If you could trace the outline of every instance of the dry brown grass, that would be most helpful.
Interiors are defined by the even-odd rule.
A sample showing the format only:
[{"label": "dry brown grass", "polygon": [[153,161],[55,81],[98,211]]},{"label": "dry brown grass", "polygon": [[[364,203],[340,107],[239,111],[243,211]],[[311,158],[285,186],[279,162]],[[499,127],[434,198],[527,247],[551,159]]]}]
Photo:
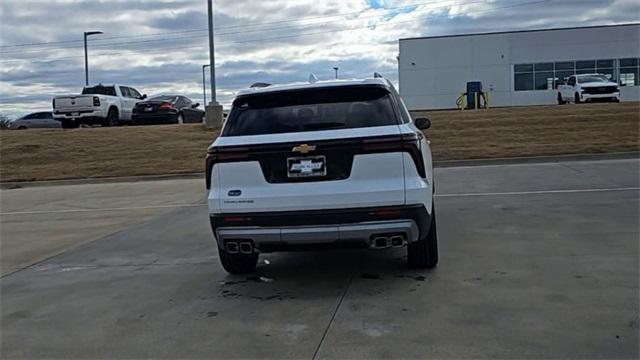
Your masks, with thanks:
[{"label": "dry brown grass", "polygon": [[[640,120],[640,103],[622,103],[618,104],[595,104],[507,108],[473,111],[437,111],[415,112],[414,116],[428,116],[434,125],[426,132],[431,142],[435,160],[451,160],[464,159],[632,151],[640,150],[639,130]],[[0,178],[2,182],[13,181],[106,177],[201,172],[206,148],[219,132],[206,130],[200,125],[165,125],[161,126],[102,128],[88,128],[65,130],[0,131]]]},{"label": "dry brown grass", "polygon": [[640,120],[640,102],[631,103],[603,103],[557,106],[540,106],[501,108],[473,111],[430,111],[413,113],[414,117],[425,116],[432,120],[432,127],[427,133],[432,142],[434,159],[442,160],[553,155],[564,154],[599,153],[633,151],[640,150],[639,130]]},{"label": "dry brown grass", "polygon": [[10,181],[57,179],[107,177],[202,172],[207,147],[217,135],[218,131],[206,131],[202,125],[159,125],[151,126],[105,128],[84,128],[69,130],[49,129],[38,129],[19,131],[0,131],[0,178],[3,182]]}]

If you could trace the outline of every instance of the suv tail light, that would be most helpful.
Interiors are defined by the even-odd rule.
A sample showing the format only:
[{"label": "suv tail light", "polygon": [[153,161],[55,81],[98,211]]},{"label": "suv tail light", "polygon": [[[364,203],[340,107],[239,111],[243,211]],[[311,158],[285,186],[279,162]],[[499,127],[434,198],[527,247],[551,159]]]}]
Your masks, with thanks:
[{"label": "suv tail light", "polygon": [[[338,146],[348,153],[355,154],[385,153],[392,152],[407,152],[411,157],[416,167],[418,174],[425,179],[426,171],[423,159],[420,142],[424,138],[420,132],[400,135],[383,136],[360,139],[344,139],[338,144],[333,144],[329,145],[318,142],[318,152],[322,152],[327,146],[331,148]],[[214,165],[223,162],[229,162],[246,161],[260,156],[251,154],[261,154],[267,151],[263,146],[235,146],[209,147],[205,161],[206,167],[205,171],[206,177],[206,188],[211,189],[211,176]],[[290,144],[278,144],[276,149],[270,147],[270,151],[281,152],[289,152],[292,147],[299,143],[292,143]]]},{"label": "suv tail light", "polygon": [[212,147],[208,149],[206,158],[205,160],[206,188],[208,191],[211,187],[211,177],[213,166],[217,163],[240,160],[249,158],[249,147]]},{"label": "suv tail light", "polygon": [[93,99],[93,106],[100,106],[100,98],[98,96],[94,96]]},{"label": "suv tail light", "polygon": [[366,153],[374,153],[396,151],[408,152],[413,160],[419,175],[424,178],[426,177],[426,171],[423,159],[420,142],[424,136],[420,133],[413,133],[411,134],[404,134],[397,136],[388,136],[376,138],[372,138],[363,140],[363,151]]},{"label": "suv tail light", "polygon": [[173,107],[171,103],[167,102],[163,102],[159,105],[159,109],[172,109]]}]

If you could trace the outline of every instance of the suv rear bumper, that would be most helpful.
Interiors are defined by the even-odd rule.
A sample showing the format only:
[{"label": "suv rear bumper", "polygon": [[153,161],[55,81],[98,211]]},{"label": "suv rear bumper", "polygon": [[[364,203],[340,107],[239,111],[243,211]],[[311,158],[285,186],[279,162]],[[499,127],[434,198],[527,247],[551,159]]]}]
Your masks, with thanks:
[{"label": "suv rear bumper", "polygon": [[277,212],[273,213],[245,213],[209,214],[214,235],[220,247],[225,248],[229,242],[242,243],[250,242],[254,250],[264,252],[349,247],[367,247],[382,248],[392,246],[402,246],[408,242],[415,242],[428,232],[431,216],[422,205],[345,209]]}]

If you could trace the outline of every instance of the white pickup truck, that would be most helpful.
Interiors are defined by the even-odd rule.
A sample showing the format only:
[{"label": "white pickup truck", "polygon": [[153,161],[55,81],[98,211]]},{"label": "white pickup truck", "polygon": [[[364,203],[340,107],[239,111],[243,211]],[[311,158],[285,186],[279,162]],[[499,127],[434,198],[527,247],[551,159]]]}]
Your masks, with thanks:
[{"label": "white pickup truck", "polygon": [[620,94],[618,84],[609,80],[604,74],[582,74],[578,75],[573,75],[568,78],[566,83],[558,84],[557,91],[558,89],[557,98],[558,104],[564,104],[568,102],[572,102],[577,103],[595,100],[606,100],[619,102]]},{"label": "white pickup truck", "polygon": [[142,95],[135,89],[131,87],[120,85],[99,85],[84,87],[80,95],[72,95],[58,96],[54,97],[52,102],[53,110],[53,115],[56,120],[60,121],[63,128],[75,128],[82,124],[91,125],[116,126],[123,122],[130,122],[133,109],[138,102],[146,98],[146,94]]}]

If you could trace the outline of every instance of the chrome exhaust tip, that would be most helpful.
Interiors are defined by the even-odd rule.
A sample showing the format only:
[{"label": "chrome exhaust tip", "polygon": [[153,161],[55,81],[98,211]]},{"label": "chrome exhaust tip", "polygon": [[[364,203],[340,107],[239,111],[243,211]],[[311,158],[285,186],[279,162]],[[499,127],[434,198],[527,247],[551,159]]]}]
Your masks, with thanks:
[{"label": "chrome exhaust tip", "polygon": [[395,235],[391,237],[390,236],[391,246],[396,247],[403,247],[405,244],[405,240],[404,236],[400,235]]},{"label": "chrome exhaust tip", "polygon": [[383,249],[387,248],[391,246],[390,239],[387,237],[380,236],[378,237],[373,238],[372,244],[374,248],[379,249]]},{"label": "chrome exhaust tip", "polygon": [[251,254],[254,252],[253,249],[253,244],[250,242],[240,242],[239,245],[240,253],[247,254]]},{"label": "chrome exhaust tip", "polygon": [[240,252],[239,247],[237,242],[231,241],[229,241],[225,243],[226,251],[229,253],[238,253]]}]

